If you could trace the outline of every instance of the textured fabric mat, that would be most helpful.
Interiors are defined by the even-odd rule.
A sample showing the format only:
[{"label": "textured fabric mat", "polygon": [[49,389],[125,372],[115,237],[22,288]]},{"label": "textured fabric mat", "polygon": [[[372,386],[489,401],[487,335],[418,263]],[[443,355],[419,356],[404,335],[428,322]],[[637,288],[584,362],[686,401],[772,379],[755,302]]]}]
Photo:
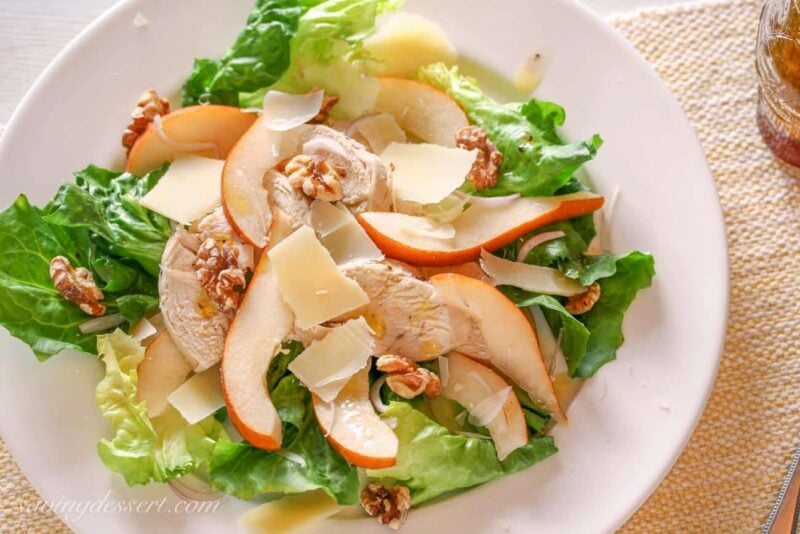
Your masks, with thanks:
[{"label": "textured fabric mat", "polygon": [[[623,528],[624,532],[756,532],[769,514],[797,442],[800,425],[800,214],[800,175],[775,161],[762,144],[754,122],[756,88],[752,54],[761,0],[728,0],[692,6],[642,11],[610,21],[651,63],[683,105],[702,142],[721,197],[729,238],[731,269],[731,293],[729,327],[719,377],[705,413],[686,450],[662,485]],[[69,532],[52,512],[42,512],[39,499],[0,441],[0,532]]]}]

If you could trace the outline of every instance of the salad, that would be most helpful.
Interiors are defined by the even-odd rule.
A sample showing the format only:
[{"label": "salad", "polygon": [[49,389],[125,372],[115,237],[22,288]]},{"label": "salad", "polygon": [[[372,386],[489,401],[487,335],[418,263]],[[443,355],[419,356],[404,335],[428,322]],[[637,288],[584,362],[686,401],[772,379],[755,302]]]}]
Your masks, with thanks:
[{"label": "salad", "polygon": [[459,70],[457,52],[439,25],[416,15],[399,12],[401,0],[258,0],[238,38],[220,59],[197,59],[182,88],[180,110],[151,88],[143,93],[122,136],[126,169],[117,171],[89,165],[60,187],[50,202],[37,208],[22,195],[0,214],[0,323],[43,360],[69,349],[98,356],[106,371],[96,390],[97,407],[114,431],[96,445],[101,462],[131,485],[166,482],[185,499],[218,499],[228,495],[257,503],[241,521],[250,529],[286,521],[293,510],[314,521],[352,510],[397,529],[413,507],[526,469],[558,452],[550,429],[568,421],[566,410],[581,384],[614,358],[623,341],[622,318],[639,291],[650,286],[655,271],[653,256],[642,252],[611,253],[608,230],[614,199],[606,203],[579,169],[602,147],[599,135],[573,143],[559,135],[566,113],[558,104],[533,98],[521,103],[499,103]]}]

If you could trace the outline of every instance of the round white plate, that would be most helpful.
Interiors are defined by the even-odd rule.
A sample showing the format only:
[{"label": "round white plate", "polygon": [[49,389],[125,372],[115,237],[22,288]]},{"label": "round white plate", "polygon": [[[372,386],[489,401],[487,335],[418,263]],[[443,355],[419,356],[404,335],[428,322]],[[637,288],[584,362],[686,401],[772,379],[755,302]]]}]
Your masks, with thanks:
[{"label": "round white plate", "polygon": [[[675,100],[645,62],[609,28],[573,0],[507,0],[492,3],[451,0],[413,0],[408,7],[440,22],[464,53],[511,78],[521,58],[536,51],[544,58],[545,78],[536,96],[560,102],[568,112],[566,135],[577,140],[599,131],[607,141],[588,169],[601,192],[609,195],[618,185],[620,192],[611,227],[615,250],[643,249],[655,253],[657,272],[654,287],[642,293],[629,311],[624,328],[627,340],[616,361],[603,368],[571,407],[569,425],[555,431],[560,453],[528,470],[412,512],[406,530],[412,532],[611,532],[635,511],[663,478],[685,444],[703,408],[714,379],[722,347],[727,305],[726,239],[716,193],[699,144]],[[241,29],[253,0],[130,0],[115,6],[72,43],[40,78],[14,116],[0,144],[0,201],[6,206],[21,191],[39,203],[47,201],[72,172],[90,163],[120,166],[120,134],[132,106],[144,87],[175,91],[190,70],[193,57],[219,57]],[[39,364],[27,347],[4,332],[0,336],[0,407],[0,432],[35,488],[46,499],[60,505],[63,518],[78,532],[230,532],[247,505],[230,498],[213,514],[167,513],[175,499],[164,485],[132,488],[103,468],[95,452],[96,441],[110,432],[94,405],[94,389],[103,367],[90,356],[65,353]],[[119,512],[113,502],[167,497],[161,511]],[[384,531],[371,519],[355,523],[339,520],[326,525],[325,532]],[[146,28],[133,26],[138,11],[150,21]]]}]

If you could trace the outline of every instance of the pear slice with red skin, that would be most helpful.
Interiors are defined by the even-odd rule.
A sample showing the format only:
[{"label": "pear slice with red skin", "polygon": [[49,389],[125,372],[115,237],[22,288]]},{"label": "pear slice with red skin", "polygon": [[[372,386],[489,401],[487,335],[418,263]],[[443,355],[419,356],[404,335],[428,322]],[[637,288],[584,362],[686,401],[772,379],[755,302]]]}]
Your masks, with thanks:
[{"label": "pear slice with red skin", "polygon": [[[198,105],[180,109],[161,117],[162,130],[170,140],[180,143],[212,143],[216,148],[193,152],[193,154],[208,158],[225,159],[232,148],[256,120],[257,114],[244,112],[238,107],[216,105]],[[132,146],[127,161],[126,170],[138,175],[142,175],[161,166],[165,162],[174,160],[177,153],[162,140],[152,123]]]},{"label": "pear slice with red skin", "polygon": [[160,415],[168,406],[168,396],[185,382],[192,370],[191,366],[184,355],[173,341],[168,331],[163,331],[156,335],[146,349],[144,358],[140,363],[137,369],[138,376],[137,387],[137,398],[145,403],[148,416],[153,417]]},{"label": "pear slice with red skin", "polygon": [[[460,403],[471,415],[476,415],[476,408],[489,398],[500,393],[506,388],[510,388],[509,384],[498,374],[486,366],[458,353],[449,353],[448,358],[448,383],[442,386],[441,395]],[[514,450],[525,445],[528,440],[527,424],[519,401],[514,393],[510,391],[498,413],[485,425],[494,441],[499,460],[503,460]]]},{"label": "pear slice with red skin", "polygon": [[482,249],[493,251],[532,231],[550,224],[594,212],[603,205],[603,197],[586,191],[554,197],[526,197],[516,199],[502,205],[474,204],[469,207],[451,223],[456,232],[453,238],[445,239],[410,231],[419,218],[401,213],[379,212],[369,212],[358,215],[357,220],[382,252],[388,257],[419,266],[441,266],[456,265],[474,261],[479,258]]},{"label": "pear slice with red skin", "polygon": [[395,465],[398,447],[398,440],[395,434],[375,412],[369,398],[369,369],[365,368],[357,373],[351,378],[332,402],[327,403],[315,395],[311,397],[318,422],[330,445],[350,463],[359,467],[370,469],[386,468]]},{"label": "pear slice with red skin", "polygon": [[[497,289],[479,280],[456,274],[437,274],[429,279],[436,289],[438,297],[445,302],[467,313],[475,323],[475,330],[480,339],[471,339],[463,347],[455,347],[457,351],[493,367],[524,390],[535,401],[552,414],[556,421],[566,424],[567,418],[560,405],[542,357],[535,328],[519,308]],[[482,350],[471,350],[478,347]]]},{"label": "pear slice with red skin", "polygon": [[238,311],[226,338],[221,367],[221,381],[227,409],[235,428],[253,446],[268,450],[278,450],[281,446],[282,435],[281,420],[270,398],[266,378],[271,360],[293,328],[294,317],[282,299],[278,285],[272,273],[268,255],[262,254]]}]

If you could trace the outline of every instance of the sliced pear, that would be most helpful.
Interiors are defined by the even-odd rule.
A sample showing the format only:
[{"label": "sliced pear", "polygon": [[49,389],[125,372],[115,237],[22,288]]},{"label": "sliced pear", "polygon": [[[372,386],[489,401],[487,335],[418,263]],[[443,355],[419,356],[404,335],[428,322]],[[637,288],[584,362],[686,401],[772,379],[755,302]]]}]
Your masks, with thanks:
[{"label": "sliced pear", "polygon": [[534,327],[516,305],[495,288],[481,281],[461,275],[451,273],[435,275],[429,280],[434,286],[440,299],[465,312],[472,318],[477,328],[472,330],[468,341],[464,346],[454,349],[490,365],[514,382],[551,413],[558,422],[565,423],[567,419],[558,401],[542,357],[536,332]]},{"label": "sliced pear", "polygon": [[512,451],[526,444],[528,440],[527,427],[523,411],[517,398],[506,381],[491,369],[467,357],[457,353],[452,353],[447,357],[449,374],[447,385],[442,386],[441,395],[459,403],[474,417],[485,419],[479,422],[487,428],[494,442],[499,460],[505,459]]},{"label": "sliced pear", "polygon": [[272,358],[292,329],[294,317],[280,296],[278,285],[273,275],[268,254],[262,254],[246,293],[227,335],[221,367],[221,381],[226,404],[232,422],[241,435],[254,446],[268,450],[280,449],[282,437],[281,421],[271,400],[266,381],[267,372]]},{"label": "sliced pear", "polygon": [[458,104],[444,93],[427,84],[411,80],[387,77],[379,79],[381,87],[375,105],[375,111],[388,113],[394,116],[401,128],[419,140],[448,147],[456,147],[455,134],[462,128],[469,125],[467,116]]},{"label": "sliced pear", "polygon": [[366,368],[354,375],[342,389],[334,400],[328,404],[314,394],[313,403],[316,416],[322,430],[331,446],[335,449],[350,463],[362,468],[379,469],[395,465],[398,447],[398,439],[394,433],[375,412],[369,398],[369,370]]},{"label": "sliced pear", "polygon": [[[168,138],[176,143],[185,144],[208,143],[216,147],[192,152],[193,154],[209,158],[225,159],[240,137],[247,131],[257,118],[256,114],[243,112],[237,107],[215,105],[198,105],[180,109],[164,116],[161,120],[163,132]],[[129,153],[126,170],[135,174],[140,175],[157,168],[165,162],[174,160],[176,152],[161,139],[152,123],[143,134],[139,137]]]},{"label": "sliced pear", "polygon": [[168,396],[180,387],[186,380],[192,370],[190,364],[172,339],[167,331],[163,331],[155,337],[146,350],[144,358],[138,367],[137,398],[145,403],[148,416],[152,418],[164,412],[168,405]]},{"label": "sliced pear", "polygon": [[529,232],[552,223],[573,218],[593,212],[603,206],[603,198],[587,191],[554,197],[533,197],[519,198],[501,206],[494,206],[487,204],[473,204],[451,223],[456,232],[454,238],[439,238],[426,234],[407,232],[408,227],[420,226],[419,217],[398,213],[369,212],[358,215],[357,219],[369,236],[386,256],[420,266],[438,266],[453,265],[470,262],[479,258],[481,250],[494,251]]}]

